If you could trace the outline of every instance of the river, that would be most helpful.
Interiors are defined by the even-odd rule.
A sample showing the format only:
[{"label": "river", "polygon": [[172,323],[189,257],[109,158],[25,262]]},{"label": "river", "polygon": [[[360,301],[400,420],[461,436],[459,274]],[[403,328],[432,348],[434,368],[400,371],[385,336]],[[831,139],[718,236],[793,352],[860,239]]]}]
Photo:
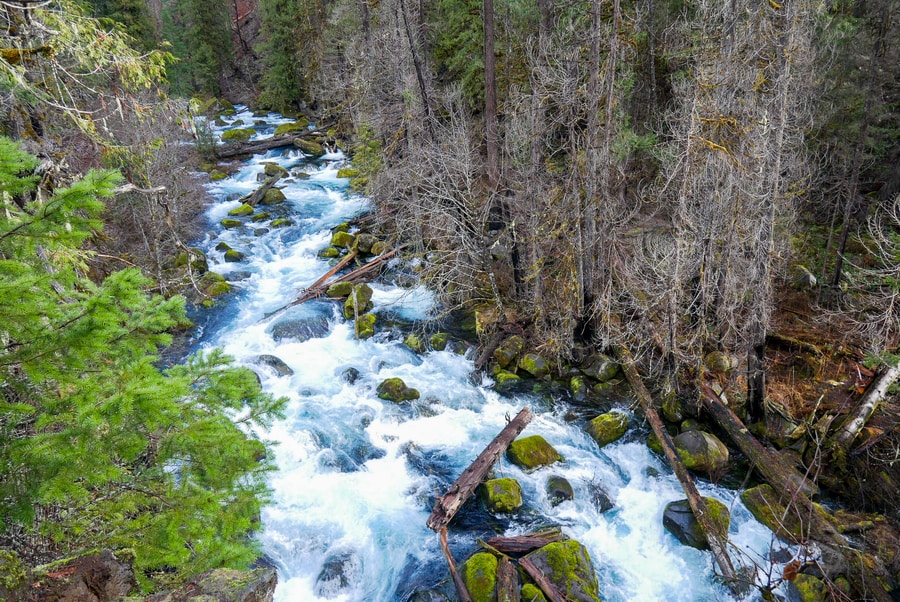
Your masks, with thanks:
[{"label": "river", "polygon": [[[286,416],[269,431],[279,469],[272,477],[273,501],[263,512],[262,546],[279,571],[278,601],[407,601],[417,592],[435,588],[452,593],[437,535],[424,526],[435,500],[521,408],[528,405],[537,414],[523,435],[540,434],[564,456],[566,462],[526,474],[502,458],[496,470],[521,482],[526,505],[513,515],[490,516],[471,501],[451,527],[450,548],[459,563],[477,549],[476,538],[518,534],[555,524],[589,549],[605,601],[691,601],[731,599],[728,590],[715,581],[712,554],[683,546],[661,526],[664,505],[684,496],[670,468],[644,444],[646,429],[635,415],[627,437],[602,449],[581,429],[588,408],[574,408],[557,394],[498,395],[490,378],[475,371],[471,354],[459,354],[459,348],[417,354],[403,345],[401,323],[425,329],[437,311],[432,294],[423,287],[405,287],[387,282],[373,284],[375,310],[383,324],[373,338],[359,341],[333,301],[315,300],[266,319],[330,268],[316,253],[330,241],[330,228],[370,209],[369,199],[349,192],[347,180],[337,178],[337,169],[349,162],[339,150],[312,161],[296,149],[281,149],[245,161],[237,172],[207,186],[215,201],[207,211],[210,232],[200,244],[208,253],[211,268],[229,278],[237,291],[204,316],[198,345],[219,347],[258,373],[267,392],[290,398]],[[271,216],[289,215],[294,224],[275,229],[265,220],[226,230],[218,224],[239,203],[234,199],[255,189],[265,161],[308,174],[285,182],[286,201]],[[734,490],[700,481],[700,492],[723,501],[732,511],[730,538],[738,565],[759,564],[758,578],[764,580],[774,542],[771,532],[751,517]],[[379,399],[374,390],[383,379],[397,376],[422,393],[419,400],[401,405]],[[262,120],[242,109],[214,132],[253,122],[259,139],[271,135],[275,125],[288,121],[274,114]],[[553,506],[544,491],[550,475],[564,476],[574,487],[575,499]],[[294,373],[283,376],[256,361],[264,353],[281,359]],[[247,255],[245,261],[229,263],[215,247],[222,242]],[[615,506],[603,513],[592,499],[596,486],[605,491]],[[611,399],[606,403],[631,413],[628,398]]]}]

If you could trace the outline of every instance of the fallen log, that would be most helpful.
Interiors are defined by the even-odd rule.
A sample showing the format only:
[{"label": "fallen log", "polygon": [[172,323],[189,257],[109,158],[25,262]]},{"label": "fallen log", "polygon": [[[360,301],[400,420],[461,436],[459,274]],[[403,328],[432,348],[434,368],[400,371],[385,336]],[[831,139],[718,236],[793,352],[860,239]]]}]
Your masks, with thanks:
[{"label": "fallen log", "polygon": [[705,502],[696,487],[693,480],[677,452],[674,444],[654,406],[651,394],[647,389],[638,373],[631,355],[627,349],[620,347],[618,351],[621,366],[655,435],[661,444],[664,452],[685,493],[692,511],[706,538],[722,577],[728,586],[737,594],[738,588],[737,576],[727,551],[727,533],[723,532],[720,526],[712,521]]},{"label": "fallen log", "polygon": [[440,544],[443,552],[447,560],[452,579],[460,602],[472,602],[472,599],[462,578],[459,574],[455,561],[449,549],[447,538],[447,533],[446,526],[440,530]]},{"label": "fallen log", "polygon": [[564,540],[564,538],[559,527],[533,533],[518,536],[506,537],[498,536],[486,540],[486,544],[502,553],[517,556],[525,555],[550,543]]},{"label": "fallen log", "polygon": [[451,486],[446,494],[438,500],[426,524],[431,529],[437,532],[445,528],[459,510],[485,478],[487,474],[497,460],[506,450],[509,445],[527,425],[533,416],[529,408],[525,407],[518,413],[488,445]]},{"label": "fallen log", "polygon": [[568,602],[566,598],[528,558],[521,558],[519,564],[532,579],[545,595],[549,602]]},{"label": "fallen log", "polygon": [[242,143],[233,143],[221,146],[216,149],[216,156],[220,159],[229,159],[242,157],[262,153],[277,148],[292,146],[295,140],[300,139],[314,137],[320,137],[324,135],[319,129],[299,134],[294,133],[270,138],[262,140],[251,141]]},{"label": "fallen log", "polygon": [[497,572],[496,590],[497,602],[520,602],[520,590],[518,578],[518,573],[512,561],[506,556],[499,557]]},{"label": "fallen log", "polygon": [[866,391],[854,411],[845,421],[838,432],[831,440],[834,445],[847,451],[859,433],[874,413],[878,405],[884,398],[888,389],[900,376],[900,363],[897,363],[879,375]]},{"label": "fallen log", "polygon": [[268,177],[262,185],[251,193],[240,198],[238,202],[255,207],[264,198],[269,189],[271,189],[274,185],[282,176],[274,176],[272,177]]}]

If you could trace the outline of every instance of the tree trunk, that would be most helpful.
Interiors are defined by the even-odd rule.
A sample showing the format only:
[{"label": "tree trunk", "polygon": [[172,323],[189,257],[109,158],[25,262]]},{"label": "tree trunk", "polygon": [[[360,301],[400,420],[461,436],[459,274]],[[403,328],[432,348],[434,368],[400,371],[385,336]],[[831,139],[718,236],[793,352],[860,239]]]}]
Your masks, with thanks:
[{"label": "tree trunk", "polygon": [[496,586],[497,602],[520,602],[520,590],[517,570],[509,557],[504,556],[499,559],[497,571],[497,581]]},{"label": "tree trunk", "polygon": [[846,451],[850,446],[860,431],[865,425],[874,412],[877,406],[883,399],[888,389],[900,376],[900,363],[897,363],[881,374],[869,388],[860,400],[855,410],[847,419],[837,434],[833,437],[833,442]]},{"label": "tree trunk", "polygon": [[447,538],[447,529],[444,527],[440,529],[440,544],[447,560],[452,579],[460,602],[472,602],[471,597],[463,580],[459,573],[454,559],[449,549]]},{"label": "tree trunk", "polygon": [[568,602],[566,597],[560,592],[532,562],[526,558],[522,558],[518,563],[532,579],[544,594],[549,602]]},{"label": "tree trunk", "polygon": [[560,528],[554,528],[543,531],[518,536],[508,537],[495,537],[488,539],[485,543],[492,548],[497,550],[502,553],[512,555],[519,556],[527,554],[548,544],[564,540]]},{"label": "tree trunk", "polygon": [[483,0],[484,48],[485,82],[485,115],[487,163],[486,168],[491,195],[496,193],[499,185],[500,173],[498,119],[496,80],[496,62],[494,48],[494,17],[493,0]]}]

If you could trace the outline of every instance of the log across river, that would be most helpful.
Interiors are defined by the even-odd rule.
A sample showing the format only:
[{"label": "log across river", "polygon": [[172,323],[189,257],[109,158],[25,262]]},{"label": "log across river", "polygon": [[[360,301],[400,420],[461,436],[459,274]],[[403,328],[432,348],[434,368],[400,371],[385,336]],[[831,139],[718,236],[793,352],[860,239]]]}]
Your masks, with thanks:
[{"label": "log across river", "polygon": [[[335,176],[348,159],[338,152],[313,160],[291,147],[253,156],[228,178],[208,185],[215,202],[208,210],[209,234],[200,244],[207,252],[211,269],[227,276],[235,291],[199,318],[199,346],[216,345],[257,372],[266,390],[289,398],[288,413],[263,436],[275,442],[276,473],[271,475],[272,503],[263,509],[259,541],[279,574],[277,601],[406,602],[418,592],[438,590],[455,597],[440,539],[427,525],[436,502],[521,409],[529,406],[533,415],[521,435],[541,434],[566,460],[527,474],[499,455],[492,470],[520,481],[526,504],[516,513],[491,515],[473,497],[463,500],[447,530],[447,548],[460,564],[480,547],[477,541],[513,537],[554,527],[583,544],[590,553],[604,601],[684,601],[736,599],[717,579],[713,554],[682,545],[662,527],[662,513],[666,503],[686,497],[665,458],[655,455],[645,443],[649,428],[638,411],[632,414],[627,436],[601,449],[583,429],[586,421],[614,406],[631,414],[633,399],[626,390],[589,406],[572,405],[556,392],[500,395],[489,378],[475,369],[472,350],[453,340],[446,350],[417,353],[402,344],[405,331],[439,328],[426,321],[439,313],[429,290],[408,284],[415,267],[393,257],[388,263],[408,277],[372,283],[376,336],[357,341],[337,302],[320,297],[290,305],[332,267],[316,254],[331,241],[331,228],[370,209],[369,199],[348,193],[348,182]],[[723,501],[733,515],[727,541],[737,570],[754,562],[765,570],[772,567],[771,554],[783,547],[749,514],[734,491],[698,479],[699,494]],[[277,182],[287,200],[275,207],[256,207],[272,215],[227,230],[219,224],[244,196],[258,189],[265,162],[275,163],[293,173]],[[398,377],[421,394],[417,400],[400,404],[380,399],[375,388],[388,377]],[[575,498],[555,505],[546,492],[550,476],[564,477],[573,487]],[[255,129],[264,140],[284,118],[273,114]],[[220,242],[244,254],[244,260],[226,263]],[[603,489],[613,505],[609,510],[595,502],[597,489]],[[255,118],[244,112],[229,119],[252,123]]]}]

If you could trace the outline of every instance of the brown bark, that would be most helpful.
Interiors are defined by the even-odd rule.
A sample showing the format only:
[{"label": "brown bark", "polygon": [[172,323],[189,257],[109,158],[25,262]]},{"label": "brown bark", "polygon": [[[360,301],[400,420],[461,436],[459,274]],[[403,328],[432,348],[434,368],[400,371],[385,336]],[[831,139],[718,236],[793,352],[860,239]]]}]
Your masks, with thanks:
[{"label": "brown bark", "polygon": [[520,591],[518,577],[518,573],[512,561],[507,556],[499,557],[497,573],[496,592],[498,602],[520,602]]},{"label": "brown bark", "polygon": [[567,602],[567,599],[547,578],[530,560],[526,558],[520,559],[519,564],[532,579],[545,595],[549,602]]},{"label": "brown bark", "polygon": [[440,528],[440,544],[443,552],[447,560],[452,579],[460,602],[472,602],[471,597],[463,580],[459,573],[454,559],[449,549],[447,538],[447,532],[446,527]]},{"label": "brown bark", "polygon": [[493,0],[483,0],[485,87],[485,106],[487,164],[486,169],[491,193],[496,192],[499,185],[500,173],[499,150],[498,115],[496,91],[496,62],[494,50],[494,19]]},{"label": "brown bark", "polygon": [[502,553],[517,556],[524,555],[551,543],[564,540],[561,532],[559,528],[554,528],[538,532],[512,537],[495,537],[488,539],[485,543],[495,549]]},{"label": "brown bark", "polygon": [[269,189],[271,189],[280,178],[280,176],[270,177],[266,179],[263,185],[251,193],[240,198],[239,202],[255,207],[265,196]]},{"label": "brown bark", "polygon": [[436,504],[426,524],[432,530],[439,531],[447,525],[483,480],[496,461],[505,451],[509,445],[527,425],[533,416],[529,408],[525,407],[504,428],[450,487],[448,491]]},{"label": "brown bark", "polygon": [[295,140],[323,136],[321,129],[310,131],[299,135],[291,134],[283,135],[262,140],[243,142],[232,142],[217,148],[216,153],[217,158],[222,159],[240,158],[278,148],[292,146]]}]

